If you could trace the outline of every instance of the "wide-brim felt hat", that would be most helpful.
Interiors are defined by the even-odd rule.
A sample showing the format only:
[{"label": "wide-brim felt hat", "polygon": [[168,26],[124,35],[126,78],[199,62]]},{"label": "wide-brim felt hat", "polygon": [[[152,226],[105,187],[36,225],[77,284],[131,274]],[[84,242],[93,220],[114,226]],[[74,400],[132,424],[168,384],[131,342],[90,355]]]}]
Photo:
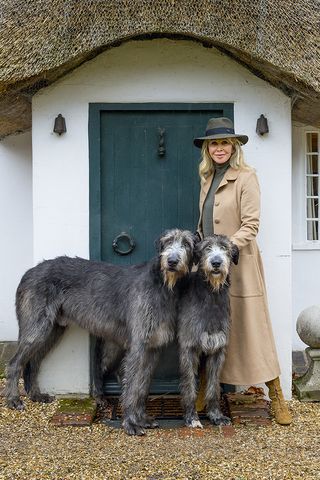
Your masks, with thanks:
[{"label": "wide-brim felt hat", "polygon": [[194,145],[199,148],[201,148],[204,141],[214,139],[233,138],[237,138],[241,144],[246,144],[248,141],[248,136],[240,134],[236,134],[234,130],[234,126],[232,121],[226,117],[221,117],[217,118],[213,118],[209,119],[205,133],[205,137],[199,137],[194,139]]}]

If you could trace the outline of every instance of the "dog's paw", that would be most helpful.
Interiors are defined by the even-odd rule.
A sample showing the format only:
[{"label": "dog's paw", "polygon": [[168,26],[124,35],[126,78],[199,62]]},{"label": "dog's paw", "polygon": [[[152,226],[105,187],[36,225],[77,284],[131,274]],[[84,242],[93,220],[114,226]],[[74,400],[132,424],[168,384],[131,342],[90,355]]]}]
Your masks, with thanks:
[{"label": "dog's paw", "polygon": [[146,417],[143,423],[143,427],[148,429],[152,429],[157,428],[159,427],[159,423],[153,418],[155,417],[147,416]]},{"label": "dog's paw", "polygon": [[33,402],[45,403],[49,403],[53,402],[55,398],[54,397],[47,394],[35,393],[30,395],[30,400]]},{"label": "dog's paw", "polygon": [[189,417],[190,418],[186,418],[185,423],[187,427],[192,428],[203,428],[203,426],[200,421],[199,418],[195,418]]},{"label": "dog's paw", "polygon": [[130,421],[124,420],[122,424],[124,431],[129,435],[134,436],[132,435],[142,436],[146,433],[143,427]]},{"label": "dog's paw", "polygon": [[128,425],[124,426],[124,429],[127,434],[131,436],[142,436],[146,434],[145,430],[141,427],[137,425]]},{"label": "dog's paw", "polygon": [[231,424],[231,420],[229,417],[222,415],[220,416],[214,416],[210,417],[210,419],[211,423],[218,426],[222,425],[229,425]]},{"label": "dog's paw", "polygon": [[201,428],[202,430],[203,426],[200,421],[201,420],[192,420],[191,424],[188,425],[189,427],[194,428]]},{"label": "dog's paw", "polygon": [[230,425],[231,423],[231,421],[229,417],[223,415],[220,409],[219,408],[215,408],[206,413],[208,414],[207,415],[213,425],[218,425],[216,426],[223,425]]},{"label": "dog's paw", "polygon": [[19,410],[21,411],[25,409],[24,404],[22,400],[18,398],[13,398],[11,399],[7,399],[6,403],[8,408],[13,409]]}]

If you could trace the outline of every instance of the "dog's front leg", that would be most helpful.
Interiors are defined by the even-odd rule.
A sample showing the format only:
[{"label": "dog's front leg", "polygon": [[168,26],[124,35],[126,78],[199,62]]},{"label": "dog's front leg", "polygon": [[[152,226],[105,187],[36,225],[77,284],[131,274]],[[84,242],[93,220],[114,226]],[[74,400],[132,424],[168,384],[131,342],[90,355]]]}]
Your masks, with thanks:
[{"label": "dog's front leg", "polygon": [[228,425],[232,422],[229,417],[223,415],[221,411],[220,404],[220,390],[219,375],[224,359],[224,351],[225,350],[221,349],[213,354],[207,357],[206,368],[207,386],[206,393],[207,415],[211,422],[215,425]]},{"label": "dog's front leg", "polygon": [[189,427],[194,428],[198,427],[202,428],[202,425],[199,419],[196,409],[195,404],[197,396],[196,374],[197,374],[199,363],[199,355],[197,351],[191,348],[187,348],[183,346],[180,346],[180,354],[179,358],[181,377],[181,390],[182,402],[185,412],[185,424]]}]

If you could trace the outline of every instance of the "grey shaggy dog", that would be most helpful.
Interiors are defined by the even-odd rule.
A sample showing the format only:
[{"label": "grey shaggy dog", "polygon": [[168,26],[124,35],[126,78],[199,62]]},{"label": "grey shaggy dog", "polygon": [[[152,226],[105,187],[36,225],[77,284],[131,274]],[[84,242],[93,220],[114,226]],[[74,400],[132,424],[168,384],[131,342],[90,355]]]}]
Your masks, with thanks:
[{"label": "grey shaggy dog", "polygon": [[119,347],[120,351],[125,352],[122,403],[124,416],[123,427],[128,434],[144,435],[144,428],[151,428],[157,426],[152,420],[146,417],[145,406],[152,374],[157,362],[160,348],[172,341],[175,334],[177,307],[176,283],[183,277],[189,274],[193,261],[193,254],[196,238],[191,232],[174,229],[164,233],[158,241],[158,256],[149,262],[135,266],[124,267],[78,258],[60,257],[42,262],[25,273],[18,287],[16,295],[16,312],[19,325],[18,350],[8,364],[6,391],[7,404],[10,408],[23,409],[23,403],[19,397],[18,382],[22,369],[31,401],[49,402],[52,398],[40,392],[37,377],[41,361],[47,353],[62,335],[69,324],[74,323],[86,329],[92,334],[110,341]]},{"label": "grey shaggy dog", "polygon": [[230,423],[230,419],[222,414],[220,407],[220,392],[219,375],[224,359],[224,352],[227,344],[230,319],[229,284],[229,274],[231,263],[238,264],[239,250],[226,236],[214,235],[197,244],[195,250],[195,256],[198,263],[198,270],[192,274],[184,283],[179,304],[178,323],[178,338],[180,354],[181,388],[182,403],[185,410],[185,424],[190,427],[202,427],[197,413],[195,404],[197,396],[197,373],[201,357],[205,360],[207,384],[205,398],[208,418],[214,425],[225,425]]}]

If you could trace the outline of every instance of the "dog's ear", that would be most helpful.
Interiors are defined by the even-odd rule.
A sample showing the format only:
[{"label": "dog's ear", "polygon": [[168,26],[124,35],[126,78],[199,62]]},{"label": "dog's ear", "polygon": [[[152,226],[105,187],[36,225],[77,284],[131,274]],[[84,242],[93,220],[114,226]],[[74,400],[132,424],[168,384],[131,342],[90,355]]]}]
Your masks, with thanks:
[{"label": "dog's ear", "polygon": [[157,252],[157,253],[161,253],[162,247],[161,237],[157,238],[154,242],[154,245]]},{"label": "dog's ear", "polygon": [[202,247],[202,242],[200,238],[200,241],[197,242],[194,247],[193,256],[193,262],[196,266],[198,264],[200,260]]},{"label": "dog's ear", "polygon": [[197,231],[193,233],[193,240],[194,246],[201,241],[201,236],[199,232]]},{"label": "dog's ear", "polygon": [[239,256],[239,250],[237,246],[233,243],[231,241],[231,257],[234,264],[236,265],[238,264]]}]

